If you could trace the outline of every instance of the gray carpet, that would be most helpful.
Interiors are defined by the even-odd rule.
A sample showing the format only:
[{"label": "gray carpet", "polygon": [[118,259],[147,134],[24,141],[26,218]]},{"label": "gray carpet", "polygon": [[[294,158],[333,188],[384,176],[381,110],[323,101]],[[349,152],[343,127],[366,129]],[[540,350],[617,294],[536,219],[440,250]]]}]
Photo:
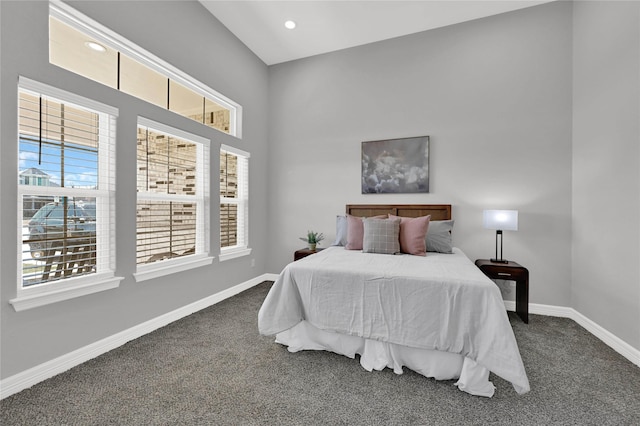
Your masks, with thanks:
[{"label": "gray carpet", "polygon": [[270,337],[259,336],[257,330],[257,312],[271,285],[267,281],[243,293],[167,326],[0,402],[0,424],[5,425],[316,425],[463,425],[507,424],[536,425],[640,425],[640,370],[571,320],[533,315],[526,326],[514,314],[510,316],[532,388],[527,395],[517,395],[510,384],[492,374],[497,390],[492,399],[471,396],[457,390],[452,381],[434,381],[407,370],[401,376],[388,370],[370,373],[361,368],[358,361],[326,352],[309,351],[292,354]]}]

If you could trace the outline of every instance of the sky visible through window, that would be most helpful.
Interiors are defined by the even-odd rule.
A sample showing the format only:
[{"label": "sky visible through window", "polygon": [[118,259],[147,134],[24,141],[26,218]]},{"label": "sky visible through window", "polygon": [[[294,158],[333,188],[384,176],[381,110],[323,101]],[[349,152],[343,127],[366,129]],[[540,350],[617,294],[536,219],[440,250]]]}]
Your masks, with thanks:
[{"label": "sky visible through window", "polygon": [[66,143],[63,148],[59,141],[43,141],[41,145],[39,141],[31,138],[21,137],[19,149],[19,174],[29,169],[36,169],[48,175],[51,186],[62,186],[62,168],[64,164],[64,187],[97,188],[98,156],[97,148],[71,143]]}]

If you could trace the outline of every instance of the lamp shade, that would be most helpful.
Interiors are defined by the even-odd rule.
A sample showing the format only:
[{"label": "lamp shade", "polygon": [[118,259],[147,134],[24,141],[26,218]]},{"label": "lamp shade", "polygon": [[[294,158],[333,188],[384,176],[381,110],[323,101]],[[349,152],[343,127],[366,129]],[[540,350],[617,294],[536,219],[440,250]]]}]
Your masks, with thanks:
[{"label": "lamp shade", "polygon": [[487,229],[501,230],[518,231],[518,210],[483,210],[483,227]]}]

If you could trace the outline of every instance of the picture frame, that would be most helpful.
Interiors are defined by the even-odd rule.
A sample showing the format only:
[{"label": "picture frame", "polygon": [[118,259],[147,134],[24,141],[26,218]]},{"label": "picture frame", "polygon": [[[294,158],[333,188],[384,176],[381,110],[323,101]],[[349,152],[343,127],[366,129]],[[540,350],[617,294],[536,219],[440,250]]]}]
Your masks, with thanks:
[{"label": "picture frame", "polygon": [[362,194],[399,193],[429,193],[429,136],[413,137],[362,142],[361,161],[362,172],[361,177]]}]

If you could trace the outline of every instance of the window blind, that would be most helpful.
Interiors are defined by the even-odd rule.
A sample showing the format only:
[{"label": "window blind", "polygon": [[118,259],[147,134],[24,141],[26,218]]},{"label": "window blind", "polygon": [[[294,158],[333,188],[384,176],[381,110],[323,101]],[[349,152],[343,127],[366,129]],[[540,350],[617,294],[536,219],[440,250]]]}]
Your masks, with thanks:
[{"label": "window blind", "polygon": [[222,249],[247,247],[248,243],[248,154],[234,148],[223,146],[220,153],[220,243]]},{"label": "window blind", "polygon": [[206,227],[206,174],[208,170],[203,159],[208,152],[208,147],[201,143],[194,142],[144,126],[138,126],[137,153],[138,176],[137,181],[138,200],[137,205],[137,264],[147,264],[203,252],[207,249],[205,232]]},{"label": "window blind", "polygon": [[114,233],[109,219],[113,214],[115,131],[115,116],[91,109],[98,103],[88,101],[90,108],[61,98],[69,98],[82,103],[84,99],[21,77],[18,95],[19,204],[21,263],[21,284],[23,288],[71,277],[113,270],[113,248]]}]

